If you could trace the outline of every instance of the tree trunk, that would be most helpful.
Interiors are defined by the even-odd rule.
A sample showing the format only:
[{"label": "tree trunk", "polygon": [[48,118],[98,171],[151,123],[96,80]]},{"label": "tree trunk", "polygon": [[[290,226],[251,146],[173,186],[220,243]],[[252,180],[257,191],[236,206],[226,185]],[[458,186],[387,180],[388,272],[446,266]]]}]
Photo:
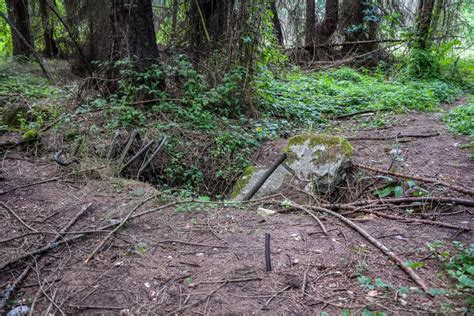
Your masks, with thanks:
[{"label": "tree trunk", "polygon": [[30,24],[30,20],[28,8],[28,0],[6,0],[7,9],[8,13],[8,17],[10,21],[26,41],[27,43],[15,32],[12,29],[13,56],[31,56],[32,54],[30,47],[34,48],[34,44],[31,32]]},{"label": "tree trunk", "polygon": [[364,53],[376,50],[377,44],[375,41],[377,37],[379,23],[376,20],[370,19],[365,20],[366,15],[369,16],[376,13],[369,13],[373,9],[372,6],[371,1],[349,0],[344,0],[343,7],[343,13],[344,19],[342,22],[343,32],[346,42],[370,41],[369,42],[357,44],[345,45],[343,49],[343,53],[356,53],[354,52]]},{"label": "tree trunk", "polygon": [[417,35],[417,44],[420,49],[427,49],[430,38],[430,27],[432,19],[435,0],[420,0],[419,10],[418,14]]},{"label": "tree trunk", "polygon": [[191,43],[191,49],[196,53],[209,47],[212,42],[214,44],[222,40],[227,31],[227,27],[229,19],[235,0],[190,0],[191,2],[189,15],[190,15]]},{"label": "tree trunk", "polygon": [[278,14],[278,12],[276,4],[276,0],[272,0],[270,4],[272,13],[273,13],[273,18],[272,16],[274,32],[277,40],[280,45],[282,46],[284,45],[284,41],[281,23]]},{"label": "tree trunk", "polygon": [[315,0],[306,0],[306,8],[305,29],[305,46],[308,47],[312,47],[315,45],[314,41],[315,37],[316,17],[315,12]]},{"label": "tree trunk", "polygon": [[[44,55],[48,57],[54,57],[58,56],[58,48],[55,41],[54,36],[54,28],[50,20],[49,15],[48,5],[46,3],[47,0],[40,0],[39,5],[42,24],[43,30],[44,43],[45,43]],[[51,3],[54,5],[54,2]]]},{"label": "tree trunk", "polygon": [[315,32],[315,36],[317,43],[322,44],[326,44],[337,29],[339,15],[338,12],[338,0],[326,0],[325,11],[325,16],[322,22],[317,25]]},{"label": "tree trunk", "polygon": [[112,60],[117,60],[123,58],[128,58],[136,62],[139,67],[146,66],[156,61],[159,56],[153,20],[152,0],[136,0],[132,1],[120,0],[110,0],[111,6],[110,16],[112,44],[111,52]]}]

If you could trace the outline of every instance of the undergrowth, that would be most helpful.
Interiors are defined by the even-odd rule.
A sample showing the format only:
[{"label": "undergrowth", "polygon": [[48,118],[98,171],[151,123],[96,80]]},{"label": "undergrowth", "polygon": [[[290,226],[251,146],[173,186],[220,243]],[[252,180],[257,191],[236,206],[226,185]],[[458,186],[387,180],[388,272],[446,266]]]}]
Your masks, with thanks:
[{"label": "undergrowth", "polygon": [[423,80],[404,78],[396,80],[387,78],[381,73],[368,74],[348,68],[342,68],[324,72],[304,73],[300,71],[295,71],[276,79],[269,71],[264,72],[257,82],[259,94],[266,109],[272,116],[302,123],[306,125],[317,126],[330,117],[369,109],[402,112],[410,110],[423,111],[434,111],[440,103],[451,102],[463,92],[456,84],[437,79],[433,80]]},{"label": "undergrowth", "polygon": [[[322,126],[333,116],[370,109],[392,112],[417,111],[434,111],[442,102],[451,102],[462,93],[461,84],[437,79],[425,80],[402,77],[396,79],[388,77],[381,72],[358,71],[348,68],[343,68],[321,72],[306,73],[296,70],[277,75],[265,69],[261,71],[254,86],[259,111],[257,116],[249,115],[247,104],[242,104],[240,85],[245,73],[243,69],[237,68],[225,75],[221,81],[212,85],[182,56],[178,56],[158,65],[151,66],[145,71],[136,71],[128,61],[120,61],[114,65],[119,73],[116,92],[106,97],[96,97],[78,107],[75,112],[64,115],[55,130],[64,138],[58,142],[72,142],[80,160],[103,153],[99,148],[111,141],[115,129],[128,130],[138,127],[143,139],[157,139],[162,135],[168,135],[168,143],[159,158],[159,162],[151,181],[158,184],[186,189],[202,194],[225,196],[231,192],[233,184],[251,163],[251,158],[256,149],[266,140],[289,134],[296,129],[316,129]],[[29,108],[27,113],[21,113],[18,126],[10,130],[20,131],[24,137],[37,138],[41,128],[49,124],[61,114],[56,106],[48,106],[48,100],[54,100],[64,94],[45,80],[31,75],[10,73],[0,76],[0,93],[10,97],[18,95],[28,100],[47,100],[46,106]],[[457,112],[448,117],[448,124],[462,132],[472,133],[472,123],[463,118]],[[467,119],[472,113],[472,106],[454,111],[468,112]],[[383,119],[379,124],[385,124]]]}]

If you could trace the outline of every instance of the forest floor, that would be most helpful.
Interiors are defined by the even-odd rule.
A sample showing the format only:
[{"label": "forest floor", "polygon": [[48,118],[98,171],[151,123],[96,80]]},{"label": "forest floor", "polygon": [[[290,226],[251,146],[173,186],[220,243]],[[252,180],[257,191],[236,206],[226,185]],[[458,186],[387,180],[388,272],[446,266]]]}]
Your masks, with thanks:
[{"label": "forest floor", "polygon": [[[462,313],[466,307],[465,299],[473,294],[458,288],[448,275],[440,254],[454,255],[457,250],[452,240],[468,245],[474,242],[472,232],[412,222],[392,220],[374,215],[347,214],[354,222],[405,260],[415,263],[414,268],[435,295],[431,297],[424,293],[397,265],[354,230],[332,216],[320,216],[328,232],[326,237],[314,220],[304,212],[280,212],[265,218],[255,212],[259,206],[275,210],[284,210],[275,200],[300,199],[297,192],[287,192],[248,204],[212,203],[178,203],[164,195],[155,201],[139,202],[158,193],[152,185],[127,179],[95,177],[94,170],[86,175],[64,176],[68,171],[46,159],[27,157],[18,148],[7,152],[1,159],[0,184],[3,191],[0,198],[24,223],[2,209],[0,213],[0,266],[11,262],[0,274],[0,289],[5,289],[29,266],[28,277],[17,286],[8,306],[33,305],[36,314],[119,314],[174,313],[196,314],[253,313],[340,314],[347,310],[353,313],[372,311],[393,314]],[[329,131],[352,138],[355,162],[387,170],[393,159],[393,149],[398,147],[397,171],[445,180],[474,188],[474,163],[469,157],[469,151],[461,146],[469,138],[450,134],[442,121],[440,112],[393,115],[385,128],[361,129],[368,117],[360,116],[333,122]],[[474,229],[473,208],[446,205],[427,209],[415,209],[410,218],[430,219]],[[28,256],[22,260],[12,261],[20,256],[49,243],[83,209],[83,215],[57,240],[61,242],[82,232],[83,238],[72,240],[36,256]],[[146,211],[150,213],[131,219],[106,242],[89,262],[84,262],[107,235],[100,228],[121,220],[138,205],[136,214]],[[256,157],[256,162],[265,164],[273,160],[287,143],[284,138],[267,143]],[[440,135],[427,138],[412,138],[396,144],[396,140],[373,140],[367,139],[405,134],[429,134],[435,132]],[[273,272],[265,272],[264,247],[264,233],[270,233]],[[424,186],[433,195],[464,197],[437,186]],[[27,187],[20,186],[60,176],[54,181]],[[407,215],[394,208],[390,214]]]}]

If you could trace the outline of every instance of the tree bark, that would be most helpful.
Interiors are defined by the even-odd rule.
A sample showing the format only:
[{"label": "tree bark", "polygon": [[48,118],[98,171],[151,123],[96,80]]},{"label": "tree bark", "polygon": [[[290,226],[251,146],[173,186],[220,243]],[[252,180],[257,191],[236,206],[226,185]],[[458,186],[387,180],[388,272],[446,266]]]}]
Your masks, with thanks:
[{"label": "tree bark", "polygon": [[190,0],[191,2],[189,15],[190,15],[191,43],[191,49],[194,51],[202,51],[223,39],[227,31],[227,27],[229,19],[235,0]]},{"label": "tree bark", "polygon": [[[8,18],[12,24],[21,35],[21,37],[14,31],[11,32],[13,45],[13,56],[31,56],[32,54],[30,47],[34,48],[34,44],[32,34],[31,34],[28,0],[6,0],[7,9],[8,13]],[[22,37],[25,39],[27,43],[21,38]]]},{"label": "tree bark", "polygon": [[111,24],[112,48],[112,60],[117,60],[123,58],[128,58],[136,62],[139,67],[146,66],[156,61],[159,56],[153,19],[152,0],[136,0],[132,1],[120,0],[111,0],[111,14],[110,18]]},{"label": "tree bark", "polygon": [[48,6],[46,2],[47,0],[40,0],[39,5],[42,24],[43,30],[43,35],[45,46],[43,54],[48,57],[54,57],[58,56],[59,51],[54,38],[54,28],[50,20]]},{"label": "tree bark", "polygon": [[339,15],[338,8],[339,7],[338,0],[326,0],[325,11],[325,16],[322,22],[317,25],[315,32],[316,41],[321,44],[327,43],[332,35],[333,35],[337,28]]},{"label": "tree bark", "polygon": [[417,35],[417,44],[420,49],[426,49],[428,45],[430,38],[430,26],[432,21],[434,5],[435,5],[435,0],[420,0],[420,4],[418,10],[419,10],[418,14]]},{"label": "tree bark", "polygon": [[316,43],[314,43],[315,35],[316,20],[315,7],[315,0],[306,0],[306,8],[305,29],[305,46],[309,47],[313,47]]},{"label": "tree bark", "polygon": [[276,4],[276,0],[272,0],[270,4],[271,8],[270,8],[273,14],[272,21],[273,19],[273,26],[275,35],[278,42],[282,47],[284,45],[284,41],[281,23],[278,14],[278,12]]},{"label": "tree bark", "polygon": [[374,40],[377,38],[378,28],[378,22],[370,20],[366,21],[364,19],[367,11],[370,9],[371,3],[370,1],[351,0],[344,0],[343,5],[343,13],[344,19],[342,22],[343,31],[346,42],[350,42],[367,41],[363,43],[351,45],[346,45],[343,50],[344,53],[356,52],[363,53],[374,51],[377,46],[377,42]]}]

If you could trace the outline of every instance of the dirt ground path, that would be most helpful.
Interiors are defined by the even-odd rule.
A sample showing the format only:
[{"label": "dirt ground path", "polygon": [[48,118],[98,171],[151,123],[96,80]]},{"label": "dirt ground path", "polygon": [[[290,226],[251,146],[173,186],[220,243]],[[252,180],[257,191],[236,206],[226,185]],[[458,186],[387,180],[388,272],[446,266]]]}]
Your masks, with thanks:
[{"label": "dirt ground path", "polygon": [[[439,295],[432,298],[421,292],[403,271],[360,235],[333,217],[321,216],[328,233],[326,237],[312,218],[301,212],[280,213],[264,218],[256,213],[257,203],[237,207],[223,204],[184,204],[165,207],[130,221],[106,243],[88,265],[83,262],[107,235],[101,231],[92,231],[121,220],[143,199],[157,193],[153,186],[135,181],[102,176],[92,171],[86,176],[80,175],[0,194],[0,201],[9,206],[24,224],[4,210],[0,209],[0,267],[21,255],[48,244],[65,225],[86,205],[92,204],[68,231],[73,232],[87,231],[86,237],[55,247],[44,254],[16,262],[0,270],[0,292],[17,279],[27,266],[31,267],[26,279],[17,286],[7,308],[33,304],[36,314],[79,314],[132,315],[172,313],[197,314],[317,314],[324,312],[339,316],[345,308],[356,314],[366,310],[397,314],[431,313],[435,312],[459,314],[465,310],[464,300],[470,293]],[[469,151],[460,147],[468,139],[449,133],[441,121],[439,113],[391,116],[391,127],[368,130],[352,129],[368,118],[360,117],[334,123],[330,131],[361,140],[351,140],[355,150],[355,162],[387,169],[393,160],[394,154],[398,152],[397,169],[406,173],[441,179],[474,187],[474,163],[469,157]],[[354,216],[353,221],[405,260],[423,263],[416,271],[432,289],[449,289],[455,285],[444,273],[443,265],[425,245],[440,240],[452,251],[451,241],[458,240],[469,246],[474,240],[471,232],[385,219],[375,216]],[[65,174],[68,170],[54,165],[47,159],[29,158],[14,150],[6,153],[1,161],[0,190],[6,191],[17,186]],[[423,217],[474,229],[472,208],[447,206],[425,211]],[[259,154],[259,161],[270,161],[285,145],[286,140],[275,140],[266,145]],[[439,136],[398,141],[394,140],[366,140],[372,138],[398,135],[439,133]],[[271,234],[272,272],[265,272],[264,251],[264,233]],[[447,196],[462,196],[431,186],[432,193]],[[138,208],[137,213],[158,207],[151,201]],[[261,203],[268,208],[279,209],[268,200]],[[173,201],[158,198],[159,206]],[[76,235],[64,234],[59,241]]]}]

